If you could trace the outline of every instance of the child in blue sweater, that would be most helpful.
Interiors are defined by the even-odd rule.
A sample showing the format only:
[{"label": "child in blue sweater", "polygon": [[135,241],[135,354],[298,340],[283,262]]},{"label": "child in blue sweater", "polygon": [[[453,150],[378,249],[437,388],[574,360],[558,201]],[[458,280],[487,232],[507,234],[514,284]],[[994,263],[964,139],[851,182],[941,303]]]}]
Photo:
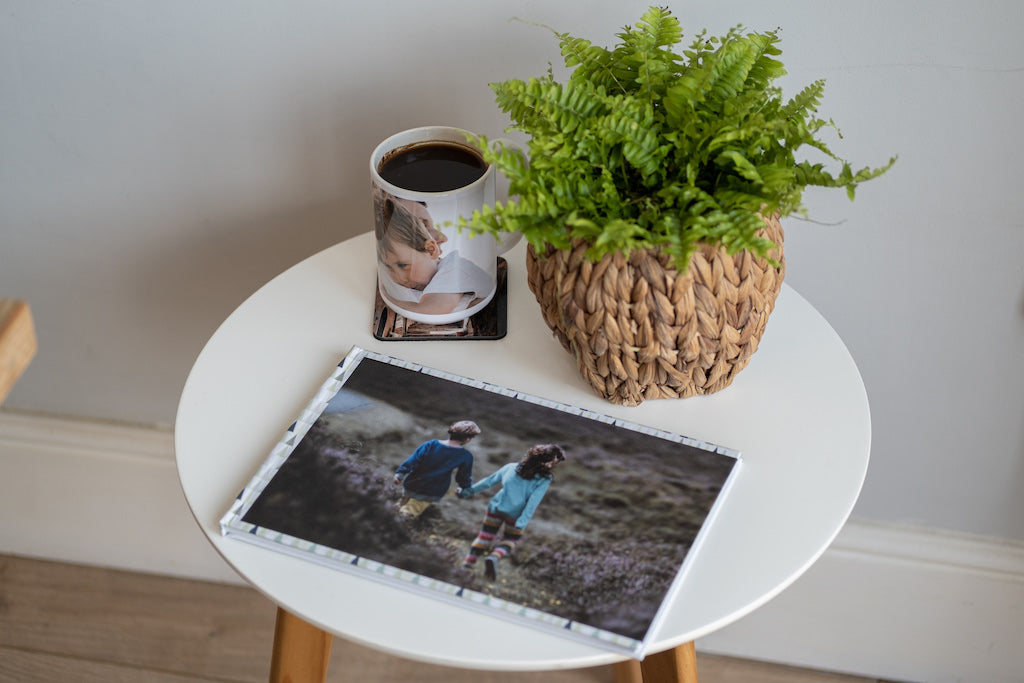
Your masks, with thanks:
[{"label": "child in blue sweater", "polygon": [[399,514],[409,519],[416,519],[433,503],[440,502],[450,488],[453,470],[459,488],[464,489],[472,485],[473,456],[465,446],[482,431],[475,422],[466,420],[453,423],[448,430],[449,438],[443,441],[435,439],[421,444],[408,459],[399,466],[394,476],[394,482],[404,486],[404,495],[399,506]]},{"label": "child in blue sweater", "polygon": [[[485,560],[485,571],[488,579],[496,580],[498,562],[511,553],[544,496],[552,480],[552,471],[565,457],[561,447],[551,444],[542,444],[531,447],[522,462],[506,464],[494,473],[476,484],[458,491],[459,498],[467,498],[501,483],[501,489],[491,498],[479,533],[472,543],[464,565],[465,569],[472,570],[481,556],[490,551]],[[504,529],[499,539],[499,532],[503,525]]]}]

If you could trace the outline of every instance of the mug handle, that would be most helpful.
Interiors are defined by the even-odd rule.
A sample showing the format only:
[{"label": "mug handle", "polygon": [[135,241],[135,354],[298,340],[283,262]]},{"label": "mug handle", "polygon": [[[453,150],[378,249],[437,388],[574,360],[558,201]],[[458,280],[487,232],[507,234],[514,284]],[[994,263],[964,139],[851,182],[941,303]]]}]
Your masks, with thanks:
[{"label": "mug handle", "polygon": [[[508,232],[503,234],[502,238],[497,241],[497,255],[503,254],[518,244],[522,236],[522,232]],[[519,152],[528,163],[528,157],[526,151],[522,145],[508,138],[496,138],[489,141],[489,146],[493,149],[495,146],[500,145],[513,148]],[[503,182],[498,183],[496,177],[495,192],[495,200],[504,202],[508,200],[508,181],[499,172],[495,176],[501,176]]]}]

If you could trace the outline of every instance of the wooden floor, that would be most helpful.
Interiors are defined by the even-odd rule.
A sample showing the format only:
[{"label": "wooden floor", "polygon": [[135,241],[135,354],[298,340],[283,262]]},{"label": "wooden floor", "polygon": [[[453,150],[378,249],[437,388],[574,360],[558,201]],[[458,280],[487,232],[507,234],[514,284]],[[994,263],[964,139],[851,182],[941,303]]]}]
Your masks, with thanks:
[{"label": "wooden floor", "polygon": [[[245,587],[199,582],[0,555],[0,681],[21,683],[46,682],[107,683],[128,682],[183,683],[187,681],[267,681],[276,608],[254,590]],[[396,658],[335,638],[329,681],[484,683],[612,683],[611,667],[548,673],[496,673],[444,668]],[[701,683],[875,683],[867,679],[698,655]]]}]

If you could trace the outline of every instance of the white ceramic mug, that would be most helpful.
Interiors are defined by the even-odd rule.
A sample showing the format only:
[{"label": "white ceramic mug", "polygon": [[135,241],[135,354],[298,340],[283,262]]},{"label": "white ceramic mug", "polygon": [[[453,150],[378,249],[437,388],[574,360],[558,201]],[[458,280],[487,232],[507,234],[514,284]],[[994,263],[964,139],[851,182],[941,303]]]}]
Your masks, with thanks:
[{"label": "white ceramic mug", "polygon": [[[429,126],[407,130],[388,137],[375,148],[370,158],[379,292],[388,307],[411,320],[433,324],[447,324],[468,318],[483,309],[495,295],[497,286],[496,257],[513,246],[520,236],[512,235],[500,242],[489,235],[473,235],[457,228],[460,217],[469,218],[473,212],[496,201],[496,168],[485,162],[461,128]],[[408,189],[383,178],[380,168],[394,158],[432,145],[446,146],[474,155],[483,169],[476,179],[454,188]],[[509,140],[494,141],[511,145]]]}]

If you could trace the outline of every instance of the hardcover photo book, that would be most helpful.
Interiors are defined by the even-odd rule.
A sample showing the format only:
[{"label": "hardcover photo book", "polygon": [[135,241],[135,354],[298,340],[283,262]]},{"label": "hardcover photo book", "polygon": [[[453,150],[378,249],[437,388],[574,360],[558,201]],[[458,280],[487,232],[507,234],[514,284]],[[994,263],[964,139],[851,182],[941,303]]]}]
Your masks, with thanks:
[{"label": "hardcover photo book", "polygon": [[632,423],[356,347],[336,366],[221,519],[221,532],[226,536],[516,622],[639,659],[705,538],[714,532],[714,518],[740,468],[740,455],[736,450]]}]

